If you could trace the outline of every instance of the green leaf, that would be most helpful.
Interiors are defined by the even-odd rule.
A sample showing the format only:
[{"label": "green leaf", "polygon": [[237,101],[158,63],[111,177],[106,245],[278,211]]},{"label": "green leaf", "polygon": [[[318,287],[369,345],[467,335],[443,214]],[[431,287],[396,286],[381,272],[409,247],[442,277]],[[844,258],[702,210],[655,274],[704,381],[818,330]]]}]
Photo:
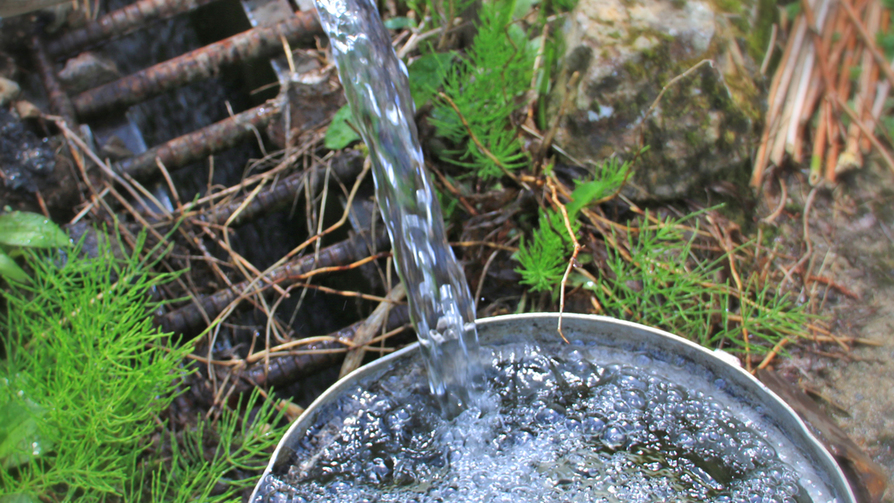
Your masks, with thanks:
[{"label": "green leaf", "polygon": [[407,17],[395,17],[384,21],[384,26],[388,29],[397,30],[416,27],[415,21]]},{"label": "green leaf", "polygon": [[16,401],[0,406],[0,465],[7,469],[26,463],[37,453],[34,447],[40,445],[38,434],[38,419],[42,411],[40,407],[33,403]]},{"label": "green leaf", "polygon": [[350,106],[346,105],[336,112],[327,130],[324,141],[325,147],[331,150],[339,150],[360,139],[359,135],[355,132],[347,122],[351,115]]},{"label": "green leaf", "polygon": [[0,276],[22,283],[26,283],[30,282],[30,278],[26,272],[20,268],[12,258],[1,250],[0,251]]},{"label": "green leaf", "polygon": [[509,24],[506,28],[506,33],[509,37],[512,43],[517,47],[524,47],[528,49],[528,44],[527,35],[525,31],[522,27],[515,23]]},{"label": "green leaf", "polygon": [[408,68],[410,88],[411,95],[417,108],[425,104],[440,87],[450,67],[454,55],[451,51],[444,53],[433,53],[427,54],[415,60]]},{"label": "green leaf", "polygon": [[48,248],[70,246],[70,241],[67,235],[54,223],[42,215],[34,213],[16,212],[0,215],[0,244],[29,247]]},{"label": "green leaf", "polygon": [[604,162],[601,171],[594,180],[586,182],[576,182],[576,186],[571,196],[572,201],[566,205],[570,220],[575,220],[578,212],[584,207],[593,202],[610,195],[624,182],[630,167],[628,162],[620,164],[618,158],[610,158]]},{"label": "green leaf", "polygon": [[795,19],[801,11],[801,4],[798,2],[794,2],[785,6],[784,9],[789,19]]}]

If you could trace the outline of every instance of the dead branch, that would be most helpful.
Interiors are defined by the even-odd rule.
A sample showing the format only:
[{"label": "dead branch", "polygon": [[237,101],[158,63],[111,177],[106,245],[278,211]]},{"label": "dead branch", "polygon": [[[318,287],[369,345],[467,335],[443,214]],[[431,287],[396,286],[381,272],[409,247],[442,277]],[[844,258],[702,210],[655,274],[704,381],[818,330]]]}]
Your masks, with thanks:
[{"label": "dead branch", "polygon": [[[321,268],[334,267],[350,264],[368,256],[371,242],[367,233],[359,233],[349,239],[335,244],[321,250],[318,261],[311,255],[302,257],[282,265],[271,271],[266,272],[252,288],[252,281],[244,281],[210,295],[197,299],[197,303],[192,303],[164,315],[155,321],[165,332],[182,333],[191,333],[205,322],[202,312],[213,318],[224,311],[230,304],[255,292],[263,291],[274,284],[287,282],[291,279],[304,278],[306,274]],[[375,249],[388,249],[391,243],[383,232],[375,237]]]}]

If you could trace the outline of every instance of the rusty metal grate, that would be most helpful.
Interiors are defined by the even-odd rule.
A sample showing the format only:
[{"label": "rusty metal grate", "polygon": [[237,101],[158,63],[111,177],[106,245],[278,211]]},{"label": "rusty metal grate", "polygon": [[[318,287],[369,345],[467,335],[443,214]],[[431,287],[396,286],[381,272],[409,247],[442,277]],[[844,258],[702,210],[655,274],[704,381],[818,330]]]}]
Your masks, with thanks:
[{"label": "rusty metal grate", "polygon": [[[384,265],[390,244],[377,223],[362,155],[356,152],[325,153],[320,149],[323,130],[344,99],[333,69],[319,49],[320,25],[313,10],[296,10],[284,0],[245,0],[237,3],[249,28],[126,75],[93,83],[86,89],[70,89],[61,77],[64,69],[79,63],[88,49],[115,50],[116,40],[196,12],[232,14],[232,0],[140,0],[103,15],[81,27],[52,36],[32,35],[27,46],[51,111],[81,184],[68,187],[85,198],[73,220],[72,232],[86,232],[85,219],[117,226],[126,241],[140,228],[150,229],[151,239],[174,242],[174,251],[165,261],[170,270],[192,268],[190,274],[164,292],[168,298],[191,297],[157,316],[157,325],[173,333],[193,335],[216,326],[201,345],[205,362],[190,395],[208,405],[219,404],[222,397],[273,384],[288,384],[337,363],[363,325],[362,316],[380,303],[396,304],[383,296],[393,278]],[[148,147],[128,110],[160,96],[166,99],[185,86],[202,87],[207,80],[251,66],[275,76],[275,81],[260,84],[260,88],[280,88],[276,96],[258,104],[251,93],[243,101],[256,103],[223,119]],[[294,315],[317,294],[357,299],[361,320],[324,336],[301,341],[307,334],[295,329]],[[307,229],[298,238],[299,246],[290,246],[262,263],[253,259],[252,235],[263,241],[265,229],[244,230],[260,220],[293,224],[303,216]],[[238,145],[259,145],[257,158],[227,186],[214,186],[216,160]],[[397,303],[378,330],[393,335],[408,324],[407,308]],[[178,193],[177,176],[208,178],[207,190],[196,196]],[[321,283],[314,281],[319,274],[362,268],[354,277]],[[120,140],[118,155],[109,145],[108,138]]]}]

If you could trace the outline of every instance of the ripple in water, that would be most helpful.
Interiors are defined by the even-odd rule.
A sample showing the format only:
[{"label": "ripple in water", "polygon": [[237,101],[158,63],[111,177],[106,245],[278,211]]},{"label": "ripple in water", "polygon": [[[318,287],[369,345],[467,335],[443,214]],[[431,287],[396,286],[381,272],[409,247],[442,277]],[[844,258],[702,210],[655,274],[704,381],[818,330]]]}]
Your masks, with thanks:
[{"label": "ripple in water", "polygon": [[421,367],[393,370],[374,383],[362,383],[320,412],[318,422],[306,431],[290,466],[268,475],[260,493],[264,502],[348,501],[357,502],[624,502],[687,501],[768,503],[812,501],[799,472],[780,458],[765,432],[736,418],[724,406],[700,392],[691,392],[656,373],[626,364],[600,365],[587,348],[565,346],[557,356],[546,356],[533,344],[483,351],[491,363],[486,373],[488,390],[480,408],[472,408],[447,421],[422,390],[414,389]]}]

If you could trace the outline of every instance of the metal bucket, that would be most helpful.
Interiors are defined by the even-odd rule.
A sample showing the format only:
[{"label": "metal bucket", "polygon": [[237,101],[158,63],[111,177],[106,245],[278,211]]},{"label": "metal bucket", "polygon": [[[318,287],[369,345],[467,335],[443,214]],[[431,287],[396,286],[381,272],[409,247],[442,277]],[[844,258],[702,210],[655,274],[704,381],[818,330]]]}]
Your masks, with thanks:
[{"label": "metal bucket", "polygon": [[[675,335],[642,325],[599,316],[568,314],[563,317],[563,332],[572,345],[598,348],[599,354],[621,354],[634,355],[652,368],[665,368],[686,376],[696,390],[726,403],[732,403],[731,411],[739,419],[759,426],[777,450],[784,449],[786,462],[797,468],[802,479],[810,484],[823,502],[851,503],[856,501],[843,473],[832,457],[810,432],[793,410],[758,380],[718,352],[713,352]],[[372,382],[389,370],[419,359],[418,344],[414,344],[354,371],[327,390],[295,421],[279,444],[250,501],[259,503],[271,486],[269,477],[285,473],[297,460],[299,446],[308,428],[319,422],[331,407],[326,408],[360,381]],[[545,313],[503,316],[478,320],[477,325],[482,346],[496,347],[530,340],[547,349],[565,344],[556,332],[557,315]]]}]

